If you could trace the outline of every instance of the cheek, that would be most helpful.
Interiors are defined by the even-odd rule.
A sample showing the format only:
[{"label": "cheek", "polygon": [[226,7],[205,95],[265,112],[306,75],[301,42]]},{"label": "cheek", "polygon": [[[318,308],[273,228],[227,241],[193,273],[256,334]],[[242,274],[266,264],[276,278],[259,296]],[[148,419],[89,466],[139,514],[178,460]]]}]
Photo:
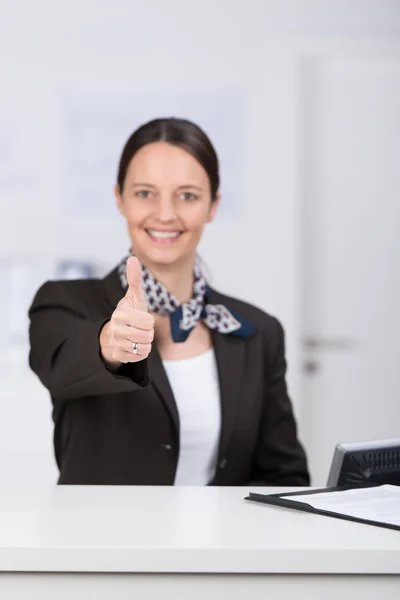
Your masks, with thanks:
[{"label": "cheek", "polygon": [[130,203],[125,212],[125,217],[127,221],[130,228],[133,228],[141,225],[148,215],[149,211],[144,206],[139,203],[134,203]]},{"label": "cheek", "polygon": [[186,213],[187,213],[183,219],[187,228],[190,230],[197,230],[202,229],[208,220],[209,210],[208,206],[200,205],[195,207],[191,207],[191,210],[187,210]]}]

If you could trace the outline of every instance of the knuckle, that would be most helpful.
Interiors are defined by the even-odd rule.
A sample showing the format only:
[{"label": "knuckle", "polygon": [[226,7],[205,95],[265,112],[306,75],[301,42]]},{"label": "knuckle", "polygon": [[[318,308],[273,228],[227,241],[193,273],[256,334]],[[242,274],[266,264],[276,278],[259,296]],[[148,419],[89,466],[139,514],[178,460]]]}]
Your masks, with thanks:
[{"label": "knuckle", "polygon": [[153,334],[151,330],[147,332],[146,331],[145,339],[145,343],[148,345],[150,345],[153,340]]},{"label": "knuckle", "polygon": [[144,325],[148,331],[152,330],[154,327],[154,319],[152,316],[148,315],[147,315],[145,320],[143,321]]},{"label": "knuckle", "polygon": [[117,322],[123,321],[124,319],[125,314],[124,311],[118,308],[113,312],[110,323],[114,324]]},{"label": "knuckle", "polygon": [[110,334],[110,340],[111,344],[116,344],[118,336],[117,332],[114,327],[111,327],[109,332]]}]

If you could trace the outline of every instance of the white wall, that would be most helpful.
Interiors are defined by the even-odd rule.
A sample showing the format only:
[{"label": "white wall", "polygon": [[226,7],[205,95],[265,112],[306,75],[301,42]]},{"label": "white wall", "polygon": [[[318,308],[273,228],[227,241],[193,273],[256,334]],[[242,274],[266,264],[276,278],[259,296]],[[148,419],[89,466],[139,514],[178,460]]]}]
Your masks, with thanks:
[{"label": "white wall", "polygon": [[[304,56],[338,49],[345,52],[349,45],[387,44],[396,39],[400,31],[400,13],[397,1],[367,0],[325,1],[207,0],[196,3],[179,0],[140,2],[132,0],[97,1],[89,0],[18,2],[0,0],[0,138],[12,129],[14,153],[21,165],[12,175],[13,183],[1,184],[5,176],[0,167],[0,257],[30,256],[38,260],[66,256],[98,260],[104,269],[112,266],[128,248],[123,222],[94,215],[90,223],[65,216],[60,198],[66,183],[60,175],[61,154],[59,145],[60,99],[66,90],[83,91],[112,88],[120,93],[134,93],[138,101],[151,90],[159,96],[169,90],[239,88],[246,96],[244,115],[245,142],[241,150],[244,185],[239,213],[229,216],[229,211],[208,229],[201,251],[212,272],[214,285],[255,303],[282,319],[287,333],[290,387],[297,411],[301,411],[301,347],[299,315],[300,265],[299,261],[300,181],[299,65]],[[51,445],[50,405],[46,393],[23,366],[7,374],[4,368],[0,381],[0,476],[3,481],[30,480],[53,481],[55,476]]]}]

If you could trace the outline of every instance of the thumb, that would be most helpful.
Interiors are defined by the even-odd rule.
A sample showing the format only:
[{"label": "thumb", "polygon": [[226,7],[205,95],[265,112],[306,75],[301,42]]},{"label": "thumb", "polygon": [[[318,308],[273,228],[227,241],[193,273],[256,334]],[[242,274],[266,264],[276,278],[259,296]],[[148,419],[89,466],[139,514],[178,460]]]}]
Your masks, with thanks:
[{"label": "thumb", "polygon": [[129,257],[126,266],[126,274],[128,285],[128,289],[126,295],[135,309],[147,312],[147,305],[142,287],[142,273],[139,261],[136,257]]}]

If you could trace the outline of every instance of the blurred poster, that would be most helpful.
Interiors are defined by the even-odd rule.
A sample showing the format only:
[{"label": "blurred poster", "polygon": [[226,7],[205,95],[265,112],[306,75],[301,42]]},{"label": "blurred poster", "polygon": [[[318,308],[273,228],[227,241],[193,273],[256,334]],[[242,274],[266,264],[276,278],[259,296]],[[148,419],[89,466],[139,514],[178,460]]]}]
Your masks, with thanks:
[{"label": "blurred poster", "polygon": [[0,284],[2,292],[0,299],[0,308],[3,319],[3,329],[0,338],[0,368],[19,367],[27,365],[29,348],[29,323],[28,312],[35,295],[42,284],[50,280],[91,278],[96,275],[96,266],[88,261],[72,259],[35,259],[20,257],[0,258]]},{"label": "blurred poster", "polygon": [[0,277],[2,293],[0,300],[1,313],[3,317],[3,329],[0,344],[1,368],[6,368],[27,365],[28,360],[29,342],[28,332],[29,328],[28,310],[36,290],[49,276],[51,265],[49,261],[35,265],[29,258],[17,257],[0,258]]},{"label": "blurred poster", "polygon": [[68,280],[85,279],[93,278],[95,275],[95,268],[93,264],[87,262],[74,260],[62,260],[58,262],[56,272],[56,279]]},{"label": "blurred poster", "polygon": [[195,92],[133,89],[110,90],[102,88],[67,91],[61,98],[59,116],[59,187],[63,213],[76,218],[102,219],[117,218],[113,193],[120,154],[127,139],[138,126],[154,118],[175,116],[192,120],[205,130],[216,148],[220,162],[222,202],[220,211],[223,216],[236,216],[239,212],[243,191],[243,168],[246,143],[245,136],[245,96],[243,90],[234,88],[212,89]]},{"label": "blurred poster", "polygon": [[42,174],[38,150],[36,123],[32,122],[31,115],[22,114],[10,107],[1,107],[0,116],[0,195],[4,194],[9,200],[10,194],[25,194],[29,192],[31,199],[33,193],[39,193],[42,182],[41,178]]}]

